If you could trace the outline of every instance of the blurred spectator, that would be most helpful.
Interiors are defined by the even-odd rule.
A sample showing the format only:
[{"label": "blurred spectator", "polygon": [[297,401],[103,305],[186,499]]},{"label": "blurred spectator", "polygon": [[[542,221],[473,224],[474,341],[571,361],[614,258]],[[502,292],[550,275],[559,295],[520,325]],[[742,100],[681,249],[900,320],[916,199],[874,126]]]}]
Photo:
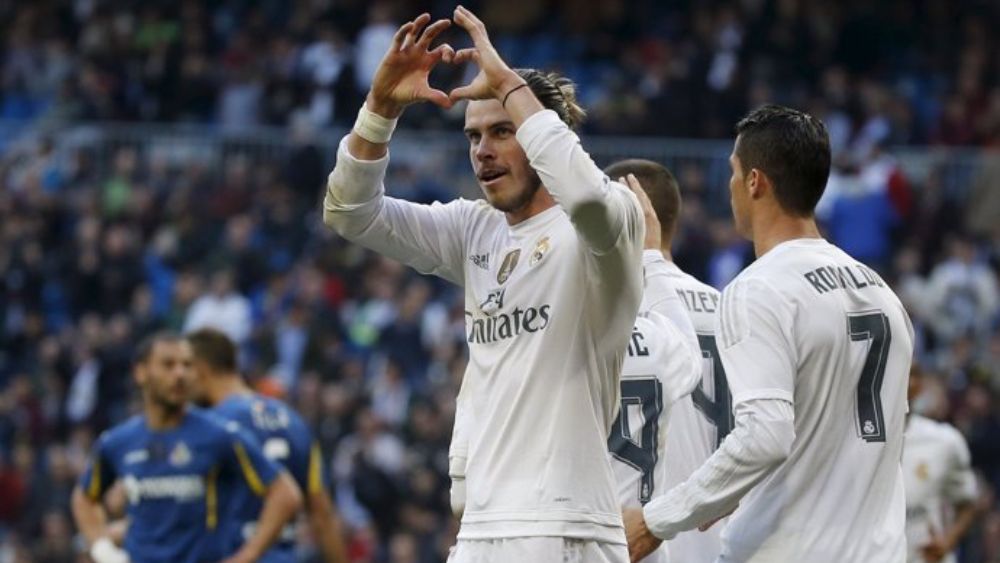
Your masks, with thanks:
[{"label": "blurred spectator", "polygon": [[247,298],[236,291],[232,270],[221,269],[211,274],[209,293],[203,295],[192,303],[184,324],[184,333],[207,327],[220,330],[236,343],[242,345],[250,335],[251,327],[250,304]]},{"label": "blurred spectator", "polygon": [[929,313],[936,321],[931,325],[938,337],[949,342],[962,334],[971,333],[984,338],[991,329],[1000,307],[1000,296],[996,274],[978,257],[976,248],[970,241],[957,237],[951,242],[948,259],[935,267],[928,281],[926,296]]}]

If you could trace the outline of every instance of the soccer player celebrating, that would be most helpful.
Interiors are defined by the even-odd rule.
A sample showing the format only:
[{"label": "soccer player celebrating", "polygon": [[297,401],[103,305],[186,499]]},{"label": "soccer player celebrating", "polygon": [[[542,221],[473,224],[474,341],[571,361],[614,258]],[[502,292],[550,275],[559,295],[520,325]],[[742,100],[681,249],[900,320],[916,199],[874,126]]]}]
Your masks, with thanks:
[{"label": "soccer player celebrating", "polygon": [[[300,492],[289,476],[265,458],[254,440],[236,428],[226,428],[219,419],[202,411],[187,408],[191,382],[191,347],[181,336],[165,333],[150,337],[139,346],[133,375],[143,394],[143,413],[103,433],[95,446],[92,460],[71,497],[75,521],[90,545],[90,554],[96,563],[116,563],[130,560],[156,562],[195,562],[221,560],[230,554],[217,550],[216,535],[224,514],[218,494],[241,479],[265,500],[257,531],[227,561],[231,563],[257,561],[301,504]],[[127,500],[128,525],[123,550],[113,544],[102,504],[103,493],[118,479],[122,480]]]},{"label": "soccer player celebrating", "polygon": [[[451,452],[451,475],[463,482],[467,495],[453,561],[562,561],[566,557],[595,563],[626,561],[627,553],[606,442],[618,403],[619,370],[641,297],[642,216],[635,196],[624,186],[608,179],[585,152],[571,129],[583,117],[568,80],[533,70],[510,70],[491,45],[484,26],[469,10],[458,7],[453,19],[472,36],[474,47],[455,53],[445,44],[431,50],[431,40],[451,23],[445,19],[430,25],[426,14],[402,26],[378,69],[354,130],[341,143],[324,202],[324,222],[347,238],[424,271],[464,286],[470,359],[463,382]],[[472,165],[487,201],[456,200],[446,204],[419,205],[385,196],[382,184],[387,164],[387,145],[396,120],[408,104],[428,100],[444,106],[469,98],[464,121]],[[446,94],[427,85],[428,71],[440,61],[475,62],[481,71],[470,84]]]},{"label": "soccer player celebrating", "polygon": [[[696,336],[688,314],[670,279],[667,263],[661,251],[661,228],[652,204],[635,176],[619,165],[614,165],[605,171],[613,178],[613,173],[621,172],[620,182],[629,186],[642,204],[646,230],[643,259],[645,284],[643,301],[629,341],[621,378],[621,406],[609,437],[608,444],[618,485],[619,501],[623,508],[640,507],[663,491],[668,461],[663,452],[669,441],[667,431],[672,405],[691,392],[701,379],[702,364]],[[662,547],[643,559],[643,563],[665,563],[667,559],[666,547]]]},{"label": "soccer player celebrating", "polygon": [[[911,412],[907,417],[902,461],[906,494],[908,561],[915,563],[952,563],[956,560],[953,551],[974,523],[979,511],[977,505],[977,482],[970,465],[970,455],[966,441],[957,429],[945,422],[939,422]],[[920,394],[925,375],[915,363],[910,373],[909,397],[912,401]]]},{"label": "soccer player celebrating", "polygon": [[738,136],[730,160],[732,206],[737,230],[753,241],[757,260],[724,289],[716,333],[733,400],[737,425],[714,454],[684,483],[625,516],[631,556],[636,561],[663,540],[735,511],[723,532],[720,561],[808,561],[812,563],[852,561],[903,561],[905,557],[905,504],[900,463],[906,406],[906,386],[913,346],[911,322],[897,297],[876,273],[821,238],[814,219],[814,208],[824,189],[831,164],[828,135],[821,121],[795,110],[771,105],[753,111],[737,125]]},{"label": "soccer player celebrating", "polygon": [[[257,438],[266,457],[288,469],[304,493],[308,519],[324,560],[328,562],[347,562],[347,557],[337,515],[330,499],[319,447],[312,439],[310,431],[299,415],[281,401],[256,394],[247,385],[237,371],[237,352],[234,343],[222,332],[212,329],[201,329],[186,336],[193,350],[194,402],[207,406],[227,420],[235,421]],[[241,485],[230,492],[225,504],[229,507],[225,525],[232,532],[227,535],[232,545],[239,546],[253,535],[262,507],[262,499],[249,488]],[[296,527],[291,523],[283,529],[278,541],[259,560],[266,562],[296,561],[295,549]]]},{"label": "soccer player celebrating", "polygon": [[[660,440],[666,436],[664,428],[669,427],[669,435],[662,449],[657,450],[654,496],[659,495],[687,479],[714,451],[733,427],[731,400],[714,335],[715,315],[719,301],[719,292],[681,270],[672,260],[671,247],[679,224],[681,197],[677,181],[667,168],[650,160],[630,159],[612,164],[604,170],[612,178],[632,176],[637,179],[652,208],[653,216],[646,223],[646,241],[652,241],[651,232],[659,237],[660,269],[683,302],[695,331],[700,351],[698,358],[699,379],[695,388],[661,413]],[[719,531],[722,526],[716,525],[703,532],[695,531],[683,532],[669,542],[669,560],[687,563],[709,563],[715,561],[720,552]],[[676,360],[675,354],[668,354],[668,359],[657,363],[648,373],[678,373],[676,369],[668,367],[668,362]],[[648,281],[641,310],[646,310],[651,293]],[[630,372],[631,357],[627,357],[623,370],[623,381]],[[660,548],[646,558],[665,558],[664,548]],[[635,444],[641,444],[637,436],[632,436]],[[646,417],[646,425],[656,419]],[[652,255],[647,249],[643,257]]]}]

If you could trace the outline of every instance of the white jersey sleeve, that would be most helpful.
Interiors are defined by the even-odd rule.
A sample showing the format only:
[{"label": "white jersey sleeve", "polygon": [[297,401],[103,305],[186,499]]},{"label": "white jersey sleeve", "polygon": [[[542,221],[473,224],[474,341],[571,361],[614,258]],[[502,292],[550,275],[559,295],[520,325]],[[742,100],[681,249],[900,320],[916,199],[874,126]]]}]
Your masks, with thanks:
[{"label": "white jersey sleeve", "polygon": [[[603,254],[615,249],[634,251],[634,242],[641,244],[645,228],[637,198],[629,189],[607,177],[584,150],[578,138],[553,110],[544,110],[530,116],[517,130],[516,135],[532,166],[551,195],[567,214],[581,238],[595,254]],[[632,241],[623,246],[620,242]]]},{"label": "white jersey sleeve", "polygon": [[794,313],[772,288],[760,280],[749,279],[735,281],[723,293],[716,329],[720,354],[728,379],[734,405],[753,399],[778,399],[793,403],[796,359],[790,331]]},{"label": "white jersey sleeve", "polygon": [[422,273],[436,275],[457,284],[462,285],[467,226],[474,218],[476,210],[485,204],[460,199],[444,204],[436,202],[430,205],[419,204],[386,196],[383,183],[389,159],[388,155],[376,161],[359,161],[348,152],[346,136],[340,143],[337,155],[337,163],[329,178],[323,206],[325,223],[346,238],[410,266]]},{"label": "white jersey sleeve", "polygon": [[712,521],[733,511],[747,492],[766,477],[774,467],[787,457],[791,443],[794,439],[794,413],[791,403],[778,399],[757,399],[740,403],[736,409],[736,426],[720,447],[687,481],[644,506],[644,516],[649,530],[658,537],[669,541],[679,533]]}]

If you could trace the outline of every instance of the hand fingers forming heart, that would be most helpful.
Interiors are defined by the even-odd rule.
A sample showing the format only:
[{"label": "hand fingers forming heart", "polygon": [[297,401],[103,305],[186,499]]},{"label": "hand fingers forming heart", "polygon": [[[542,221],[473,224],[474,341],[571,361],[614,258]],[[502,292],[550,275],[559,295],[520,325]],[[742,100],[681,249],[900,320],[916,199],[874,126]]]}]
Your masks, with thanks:
[{"label": "hand fingers forming heart", "polygon": [[451,20],[443,19],[432,24],[425,30],[416,44],[418,47],[426,49],[437,36],[451,25]]},{"label": "hand fingers forming heart", "polygon": [[411,22],[413,25],[405,36],[401,47],[403,50],[407,49],[415,44],[424,27],[431,20],[431,16],[427,13],[423,13]]}]

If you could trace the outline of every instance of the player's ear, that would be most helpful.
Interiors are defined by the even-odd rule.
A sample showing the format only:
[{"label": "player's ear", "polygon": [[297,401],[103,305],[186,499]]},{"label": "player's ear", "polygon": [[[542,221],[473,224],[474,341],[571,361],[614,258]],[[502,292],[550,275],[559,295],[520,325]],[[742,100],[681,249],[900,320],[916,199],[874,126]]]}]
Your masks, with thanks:
[{"label": "player's ear", "polygon": [[132,372],[133,372],[133,378],[136,384],[141,388],[145,384],[146,378],[146,368],[142,362],[137,362],[139,363],[134,364]]},{"label": "player's ear", "polygon": [[751,200],[758,199],[764,195],[770,186],[770,181],[764,172],[757,168],[752,168],[747,176],[747,190]]}]

